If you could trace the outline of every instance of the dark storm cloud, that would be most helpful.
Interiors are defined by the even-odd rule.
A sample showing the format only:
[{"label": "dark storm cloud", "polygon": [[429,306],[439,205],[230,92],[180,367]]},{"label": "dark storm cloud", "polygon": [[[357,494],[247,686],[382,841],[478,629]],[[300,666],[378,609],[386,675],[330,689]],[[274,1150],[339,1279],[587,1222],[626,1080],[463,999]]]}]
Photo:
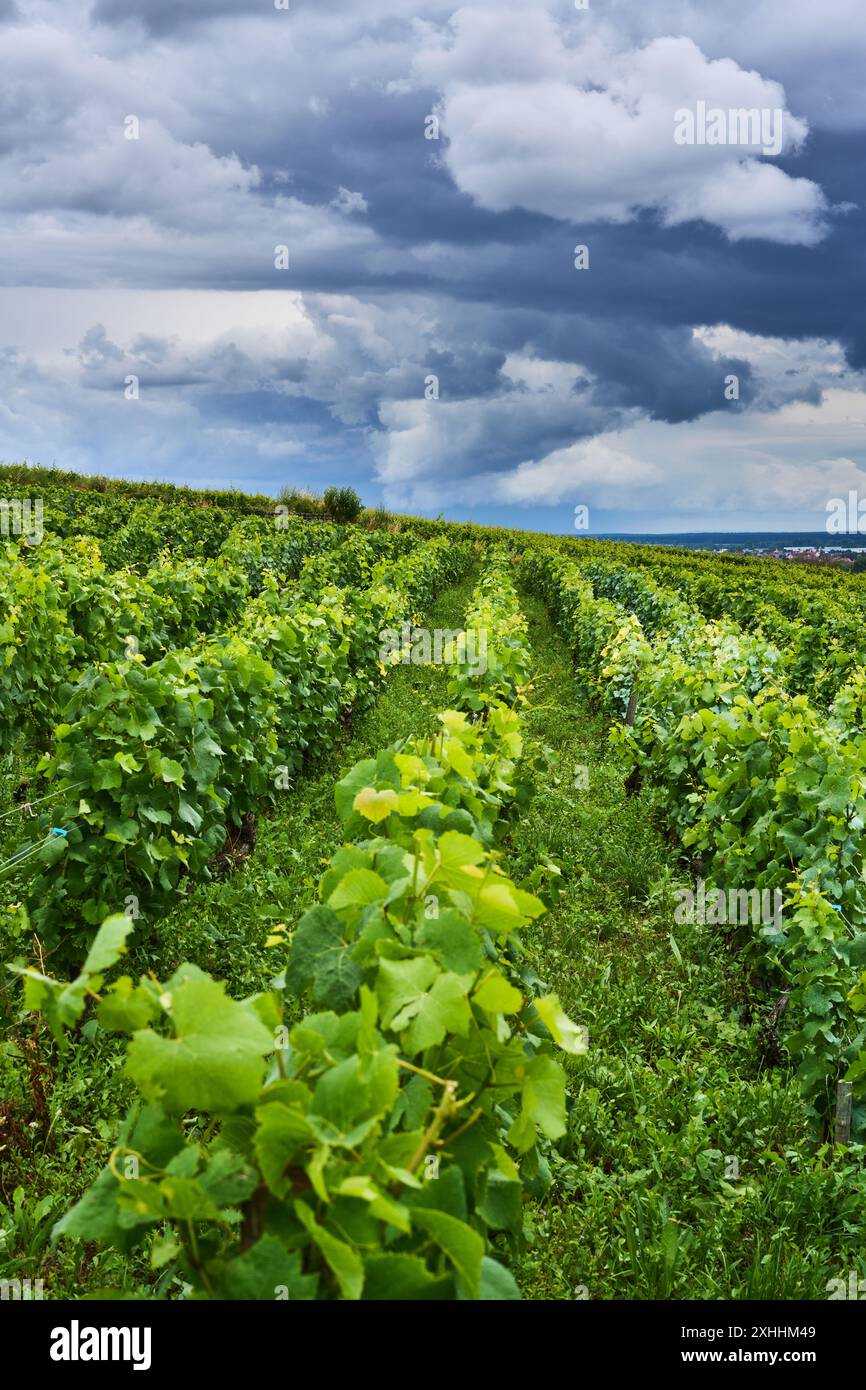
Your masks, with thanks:
[{"label": "dark storm cloud", "polygon": [[[649,342],[654,331],[724,321],[747,332],[784,337],[838,339],[845,344],[852,366],[866,361],[866,321],[852,313],[852,303],[866,294],[866,205],[833,216],[826,238],[816,246],[781,246],[756,239],[730,243],[718,230],[699,221],[670,229],[649,212],[624,225],[564,222],[519,209],[497,214],[482,208],[456,188],[441,160],[441,144],[423,140],[424,117],[434,103],[433,92],[398,96],[362,90],[337,101],[324,119],[302,116],[292,163],[291,191],[303,199],[325,202],[337,186],[359,187],[369,205],[363,221],[386,244],[405,251],[434,241],[447,249],[431,266],[402,258],[379,266],[352,260],[298,266],[301,288],[378,294],[388,289],[440,293],[469,302],[597,318],[602,338],[611,319],[624,321],[623,335],[641,340],[643,358],[634,361],[635,403],[647,404],[640,378],[654,378],[648,394],[658,402],[664,419],[684,419],[708,409],[716,386],[697,357],[684,378],[665,341]],[[866,183],[866,160],[861,139],[855,136],[823,136],[819,130],[799,157],[778,162],[794,177],[822,181],[833,206],[855,200]],[[285,137],[256,143],[250,157],[273,160],[285,154]],[[617,354],[596,350],[583,324],[575,323],[570,333],[591,343],[582,360],[614,361]],[[590,246],[591,272],[573,270],[573,247],[579,241]],[[670,365],[681,375],[660,381]]]},{"label": "dark storm cloud", "polygon": [[[732,245],[707,226],[665,230],[648,218],[621,228],[600,225],[568,228],[545,220],[532,239],[525,238],[525,216],[515,217],[514,241],[509,241],[510,214],[500,218],[498,247],[476,257],[474,278],[455,256],[454,279],[447,287],[449,294],[495,307],[504,343],[515,350],[528,336],[539,351],[597,368],[625,390],[632,384],[635,403],[647,406],[654,397],[664,419],[686,419],[711,407],[716,371],[690,337],[691,328],[723,321],[747,333],[795,339],[818,338],[839,340],[846,347],[852,366],[863,367],[866,354],[866,323],[853,307],[866,298],[866,215],[858,208],[839,219],[825,242],[814,248],[769,246],[758,242]],[[590,247],[590,270],[574,271],[573,248],[578,241]],[[848,164],[847,185],[851,192],[861,177],[859,158]],[[743,371],[733,360],[724,370]]]},{"label": "dark storm cloud", "polygon": [[92,19],[97,23],[112,25],[138,24],[156,37],[208,23],[223,16],[248,16],[253,8],[247,0],[136,0],[135,5],[128,0],[98,0],[91,11]]}]

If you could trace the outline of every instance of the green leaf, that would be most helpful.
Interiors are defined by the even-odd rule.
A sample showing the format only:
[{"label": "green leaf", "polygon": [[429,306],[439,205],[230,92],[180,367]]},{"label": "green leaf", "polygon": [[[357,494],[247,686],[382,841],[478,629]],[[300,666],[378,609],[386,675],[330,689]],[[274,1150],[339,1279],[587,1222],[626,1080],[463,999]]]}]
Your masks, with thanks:
[{"label": "green leaf", "polygon": [[184,769],[180,763],[170,758],[164,757],[161,759],[160,774],[163,782],[171,784],[182,784],[184,777]]},{"label": "green leaf", "polygon": [[331,909],[317,904],[303,916],[293,937],[286,981],[288,989],[298,995],[311,986],[314,1001],[336,1010],[346,1009],[354,1002],[364,971],[353,959],[343,935],[344,928],[341,921]]},{"label": "green leaf", "polygon": [[468,1213],[467,1208],[466,1185],[462,1169],[456,1164],[451,1164],[443,1169],[438,1178],[425,1180],[421,1188],[410,1194],[408,1198],[410,1205],[443,1211],[460,1221],[466,1221]]},{"label": "green leaf", "polygon": [[164,1200],[164,1213],[178,1221],[199,1221],[219,1219],[219,1210],[204,1188],[194,1178],[170,1176],[163,1179],[158,1185],[158,1189]]},{"label": "green leaf", "polygon": [[248,1250],[228,1263],[223,1276],[224,1296],[231,1300],[313,1300],[316,1296],[318,1276],[303,1274],[300,1253],[287,1251],[280,1240],[271,1235],[264,1235]]},{"label": "green leaf", "polygon": [[126,915],[115,915],[106,919],[98,931],[82,967],[82,975],[100,974],[115,964],[125,952],[127,937],[133,932],[134,921]]},{"label": "green leaf", "polygon": [[459,775],[471,782],[476,779],[476,765],[472,757],[460,740],[452,737],[446,741],[444,749],[445,760],[449,767],[453,768]]},{"label": "green leaf", "polygon": [[353,809],[357,811],[366,819],[377,825],[387,818],[398,807],[398,795],[393,789],[386,789],[379,791],[369,786],[361,789],[356,795],[352,803]]},{"label": "green leaf", "polygon": [[105,838],[112,842],[127,845],[134,843],[140,832],[140,826],[136,820],[129,818],[106,817],[105,824]]},{"label": "green leaf", "polygon": [[350,1148],[357,1146],[392,1106],[398,1090],[398,1070],[393,1049],[384,1049],[366,1061],[354,1055],[323,1073],[315,1087],[309,1113],[309,1121],[319,1138],[329,1145]]},{"label": "green leaf", "polygon": [[177,1258],[182,1248],[179,1242],[171,1234],[164,1237],[156,1237],[151,1248],[150,1264],[152,1268],[159,1269]]},{"label": "green leaf", "polygon": [[451,1298],[453,1291],[452,1279],[437,1276],[430,1271],[422,1259],[414,1255],[393,1253],[377,1253],[366,1257],[364,1262],[365,1278],[363,1297],[364,1301],[407,1301]]},{"label": "green leaf", "polygon": [[411,1057],[442,1041],[449,1032],[466,1037],[471,1020],[471,1012],[467,997],[471,979],[448,973],[440,976],[434,983],[430,991],[421,996],[415,1005],[407,1006],[392,1025],[396,1032],[403,1028],[409,1006],[414,1015],[405,1035],[405,1046]]},{"label": "green leaf", "polygon": [[459,1284],[467,1298],[478,1299],[480,1292],[481,1267],[485,1249],[484,1239],[469,1226],[446,1213],[429,1208],[413,1207],[411,1211],[412,1222],[432,1238],[443,1251],[456,1272]]},{"label": "green leaf", "polygon": [[255,1154],[265,1181],[272,1192],[279,1197],[285,1197],[289,1184],[285,1171],[289,1163],[305,1145],[315,1142],[315,1132],[302,1110],[274,1102],[261,1105],[256,1110],[257,1126],[254,1139]]},{"label": "green leaf", "polygon": [[495,880],[486,884],[479,892],[474,916],[476,921],[496,935],[510,933],[523,925],[524,915],[518,903],[517,890],[508,881]]},{"label": "green leaf", "polygon": [[472,1019],[467,994],[471,979],[453,974],[443,974],[428,956],[402,961],[382,960],[377,981],[377,993],[383,1026],[399,1033],[407,1029],[403,1045],[411,1056],[443,1040],[449,1031],[465,1037]]},{"label": "green leaf", "polygon": [[474,838],[455,831],[447,831],[438,838],[437,846],[443,870],[448,874],[457,874],[467,866],[477,866],[485,859],[485,850]]},{"label": "green leaf", "polygon": [[171,1113],[179,1114],[194,1109],[223,1114],[256,1101],[266,1069],[264,1060],[274,1049],[274,1036],[263,1026],[249,1001],[238,1002],[226,997],[225,986],[211,979],[193,967],[185,966],[180,969],[193,972],[171,991],[170,1013],[175,1036],[167,1039],[150,1030],[136,1032],[128,1047],[126,1070],[147,1099],[160,1102]]},{"label": "green leaf", "polygon": [[523,997],[519,991],[507,981],[500,971],[492,970],[484,978],[472,996],[474,1002],[490,1013],[515,1014],[519,1012],[523,1003]]},{"label": "green leaf", "polygon": [[460,975],[471,975],[481,968],[484,960],[484,953],[478,933],[460,913],[450,909],[441,913],[439,917],[425,921],[416,934],[416,941],[419,946],[431,952],[444,969]]},{"label": "green leaf", "polygon": [[218,1206],[237,1206],[252,1196],[259,1184],[259,1175],[255,1168],[243,1155],[226,1148],[218,1148],[213,1151],[209,1162],[199,1177],[200,1186]]},{"label": "green leaf", "polygon": [[198,831],[202,824],[202,816],[187,798],[180,796],[178,798],[178,815],[181,821],[191,826],[194,831]]},{"label": "green leaf", "polygon": [[112,760],[102,760],[96,764],[93,774],[92,781],[93,789],[98,791],[119,788],[122,784],[122,773],[120,767]]},{"label": "green leaf", "polygon": [[520,1291],[512,1274],[495,1259],[485,1255],[482,1261],[480,1288],[479,1296],[480,1300],[511,1301],[519,1301],[521,1297]]},{"label": "green leaf", "polygon": [[360,1256],[348,1245],[335,1237],[318,1224],[308,1206],[303,1201],[296,1201],[294,1205],[295,1213],[308,1232],[335,1276],[343,1298],[355,1301],[361,1297],[364,1281],[364,1267]]},{"label": "green leaf", "polygon": [[522,1217],[522,1187],[519,1181],[510,1180],[494,1171],[489,1174],[486,1194],[483,1201],[477,1208],[478,1214],[490,1229],[519,1231]]},{"label": "green leaf", "polygon": [[122,752],[115,753],[115,760],[124,771],[131,774],[141,770],[142,764],[131,754],[126,754]]},{"label": "green leaf", "polygon": [[135,987],[130,977],[124,975],[112,984],[102,998],[97,1010],[97,1017],[101,1027],[109,1031],[134,1032],[147,1026],[159,1014],[159,1006],[151,991],[142,987]]},{"label": "green leaf", "polygon": [[52,1242],[56,1242],[61,1236],[69,1236],[80,1240],[97,1241],[124,1249],[129,1249],[138,1237],[120,1224],[117,1200],[121,1185],[108,1168],[102,1170],[97,1179],[80,1200],[54,1226],[52,1232]]},{"label": "green leaf", "polygon": [[335,797],[336,807],[341,820],[345,821],[352,815],[354,798],[359,790],[369,785],[376,773],[376,759],[366,759],[356,764],[335,786]]},{"label": "green leaf", "polygon": [[333,891],[328,900],[329,907],[335,911],[345,907],[356,906],[363,907],[380,901],[388,896],[389,886],[381,876],[369,869],[358,868],[349,871]]},{"label": "green leaf", "polygon": [[565,1051],[573,1055],[586,1054],[587,1048],[586,1029],[574,1024],[561,1008],[557,995],[551,994],[536,999],[535,1005],[540,1017],[556,1043]]},{"label": "green leaf", "polygon": [[521,1081],[521,1114],[511,1127],[508,1138],[520,1152],[526,1152],[535,1142],[537,1129],[552,1139],[560,1138],[566,1131],[565,1090],[565,1077],[561,1067],[549,1056],[540,1053],[525,1064]]},{"label": "green leaf", "polygon": [[376,988],[381,1020],[384,1027],[390,1027],[393,1019],[405,1008],[421,998],[427,988],[440,973],[438,966],[430,957],[425,956],[399,961],[382,960],[377,977]]}]

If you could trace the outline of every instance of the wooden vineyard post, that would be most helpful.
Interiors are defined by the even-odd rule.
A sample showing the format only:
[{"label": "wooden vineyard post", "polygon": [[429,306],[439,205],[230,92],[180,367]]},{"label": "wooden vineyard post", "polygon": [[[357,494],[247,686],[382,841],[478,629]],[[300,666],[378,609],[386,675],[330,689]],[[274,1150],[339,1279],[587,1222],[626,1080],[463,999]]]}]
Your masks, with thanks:
[{"label": "wooden vineyard post", "polygon": [[853,1088],[851,1083],[840,1080],[837,1084],[837,1096],[835,1126],[835,1143],[847,1145],[850,1141],[852,1110]]},{"label": "wooden vineyard post", "polygon": [[635,721],[637,697],[637,673],[634,674],[632,681],[625,719],[626,726],[633,726]]},{"label": "wooden vineyard post", "polygon": [[[625,781],[624,786],[627,797],[633,797],[640,791],[642,780],[640,764],[638,761],[632,769]],[[625,725],[630,727],[634,725],[635,720],[637,697],[637,671],[633,676],[625,719]]]}]

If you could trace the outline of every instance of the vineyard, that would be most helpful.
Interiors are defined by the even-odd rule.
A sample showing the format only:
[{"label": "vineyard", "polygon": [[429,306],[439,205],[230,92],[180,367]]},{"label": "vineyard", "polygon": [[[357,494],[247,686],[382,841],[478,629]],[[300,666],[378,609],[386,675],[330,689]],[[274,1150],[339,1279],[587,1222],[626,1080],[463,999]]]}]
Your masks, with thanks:
[{"label": "vineyard", "polygon": [[826,1299],[830,1280],[866,1272],[861,1231],[866,1104],[866,580],[834,569],[364,513],[351,525],[245,497],[7,472],[3,488],[22,525],[0,539],[0,1084],[0,1282],[39,1282],[46,1298],[385,1300]]}]

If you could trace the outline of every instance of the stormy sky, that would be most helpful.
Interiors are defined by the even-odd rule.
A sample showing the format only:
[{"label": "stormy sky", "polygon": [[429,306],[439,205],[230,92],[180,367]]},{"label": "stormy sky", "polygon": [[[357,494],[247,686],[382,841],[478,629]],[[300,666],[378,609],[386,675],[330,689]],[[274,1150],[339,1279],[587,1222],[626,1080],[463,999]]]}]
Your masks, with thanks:
[{"label": "stormy sky", "polygon": [[[0,0],[0,456],[94,472],[261,490],[350,482],[371,505],[569,532],[577,504],[590,507],[590,531],[823,528],[829,499],[866,488],[866,157],[866,10],[862,0],[587,0],[343,0]],[[711,143],[674,138],[681,112],[763,112],[779,140],[729,130]]]}]

